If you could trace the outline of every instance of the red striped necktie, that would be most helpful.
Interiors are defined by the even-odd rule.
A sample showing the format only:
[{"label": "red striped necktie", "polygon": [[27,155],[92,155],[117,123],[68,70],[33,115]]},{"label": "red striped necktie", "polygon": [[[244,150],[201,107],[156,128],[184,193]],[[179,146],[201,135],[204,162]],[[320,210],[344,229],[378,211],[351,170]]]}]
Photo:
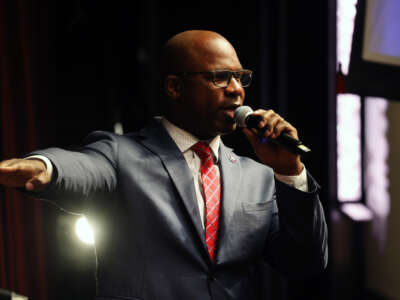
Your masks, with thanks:
[{"label": "red striped necktie", "polygon": [[217,167],[214,163],[213,157],[209,145],[203,142],[197,142],[191,149],[198,155],[201,160],[201,173],[203,192],[205,204],[205,237],[211,261],[214,261],[215,250],[218,236],[218,231],[220,208],[220,196],[221,192],[220,183],[220,179],[217,171]]}]

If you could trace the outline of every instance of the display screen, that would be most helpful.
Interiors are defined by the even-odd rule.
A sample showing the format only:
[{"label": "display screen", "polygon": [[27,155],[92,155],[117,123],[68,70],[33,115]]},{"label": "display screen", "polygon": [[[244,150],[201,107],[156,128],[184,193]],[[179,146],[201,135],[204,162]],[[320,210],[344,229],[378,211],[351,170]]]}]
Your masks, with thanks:
[{"label": "display screen", "polygon": [[347,93],[351,93],[367,97],[376,97],[385,98],[391,100],[400,100],[400,0],[358,0],[356,8],[356,14],[350,59],[349,70],[345,80],[345,89]]},{"label": "display screen", "polygon": [[384,64],[400,66],[400,0],[367,0],[366,15],[364,27],[364,40],[362,56],[365,60]]}]

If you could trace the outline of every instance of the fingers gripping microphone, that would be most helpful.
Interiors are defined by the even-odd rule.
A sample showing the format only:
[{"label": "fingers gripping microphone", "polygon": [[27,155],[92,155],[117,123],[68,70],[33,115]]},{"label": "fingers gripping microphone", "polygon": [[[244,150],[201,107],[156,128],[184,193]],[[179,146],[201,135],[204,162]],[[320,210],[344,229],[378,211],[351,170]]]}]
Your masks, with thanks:
[{"label": "fingers gripping microphone", "polygon": [[[260,136],[264,136],[266,128],[259,128],[258,125],[262,118],[261,116],[255,115],[253,114],[253,110],[248,106],[241,106],[236,109],[234,115],[235,121],[239,127],[253,128],[257,130]],[[283,131],[279,136],[274,139],[270,138],[267,140],[280,145],[284,147],[288,151],[292,153],[297,154],[303,155],[308,153],[312,150],[306,146],[302,144],[302,142],[294,138],[288,134]]]}]

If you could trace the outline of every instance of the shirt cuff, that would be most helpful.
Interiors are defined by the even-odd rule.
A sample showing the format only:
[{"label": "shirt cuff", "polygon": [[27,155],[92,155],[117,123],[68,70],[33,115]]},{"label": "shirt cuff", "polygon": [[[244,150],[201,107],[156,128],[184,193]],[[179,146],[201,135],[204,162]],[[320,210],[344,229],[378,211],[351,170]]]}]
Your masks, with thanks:
[{"label": "shirt cuff", "polygon": [[308,192],[307,172],[305,167],[303,163],[303,168],[302,172],[298,175],[293,176],[289,176],[276,173],[275,174],[276,179],[295,188],[304,192]]},{"label": "shirt cuff", "polygon": [[37,159],[43,161],[45,163],[48,174],[49,172],[50,178],[52,178],[53,168],[53,166],[50,160],[46,157],[42,155],[33,155],[25,158],[23,159]]}]

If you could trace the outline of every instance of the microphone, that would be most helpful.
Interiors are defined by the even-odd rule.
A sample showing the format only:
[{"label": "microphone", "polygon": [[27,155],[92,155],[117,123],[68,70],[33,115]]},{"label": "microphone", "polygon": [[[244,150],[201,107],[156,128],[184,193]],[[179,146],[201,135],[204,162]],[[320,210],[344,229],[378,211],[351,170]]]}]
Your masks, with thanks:
[{"label": "microphone", "polygon": [[[253,114],[253,110],[248,106],[240,106],[235,110],[234,117],[236,123],[239,127],[243,127],[252,128],[256,129],[260,137],[264,137],[267,126],[263,128],[259,128],[258,125],[262,118],[261,116],[255,115]],[[275,143],[284,147],[288,151],[294,154],[304,155],[308,153],[312,150],[306,146],[300,141],[294,138],[288,134],[283,131],[279,136],[273,139],[268,137],[268,141]]]}]

